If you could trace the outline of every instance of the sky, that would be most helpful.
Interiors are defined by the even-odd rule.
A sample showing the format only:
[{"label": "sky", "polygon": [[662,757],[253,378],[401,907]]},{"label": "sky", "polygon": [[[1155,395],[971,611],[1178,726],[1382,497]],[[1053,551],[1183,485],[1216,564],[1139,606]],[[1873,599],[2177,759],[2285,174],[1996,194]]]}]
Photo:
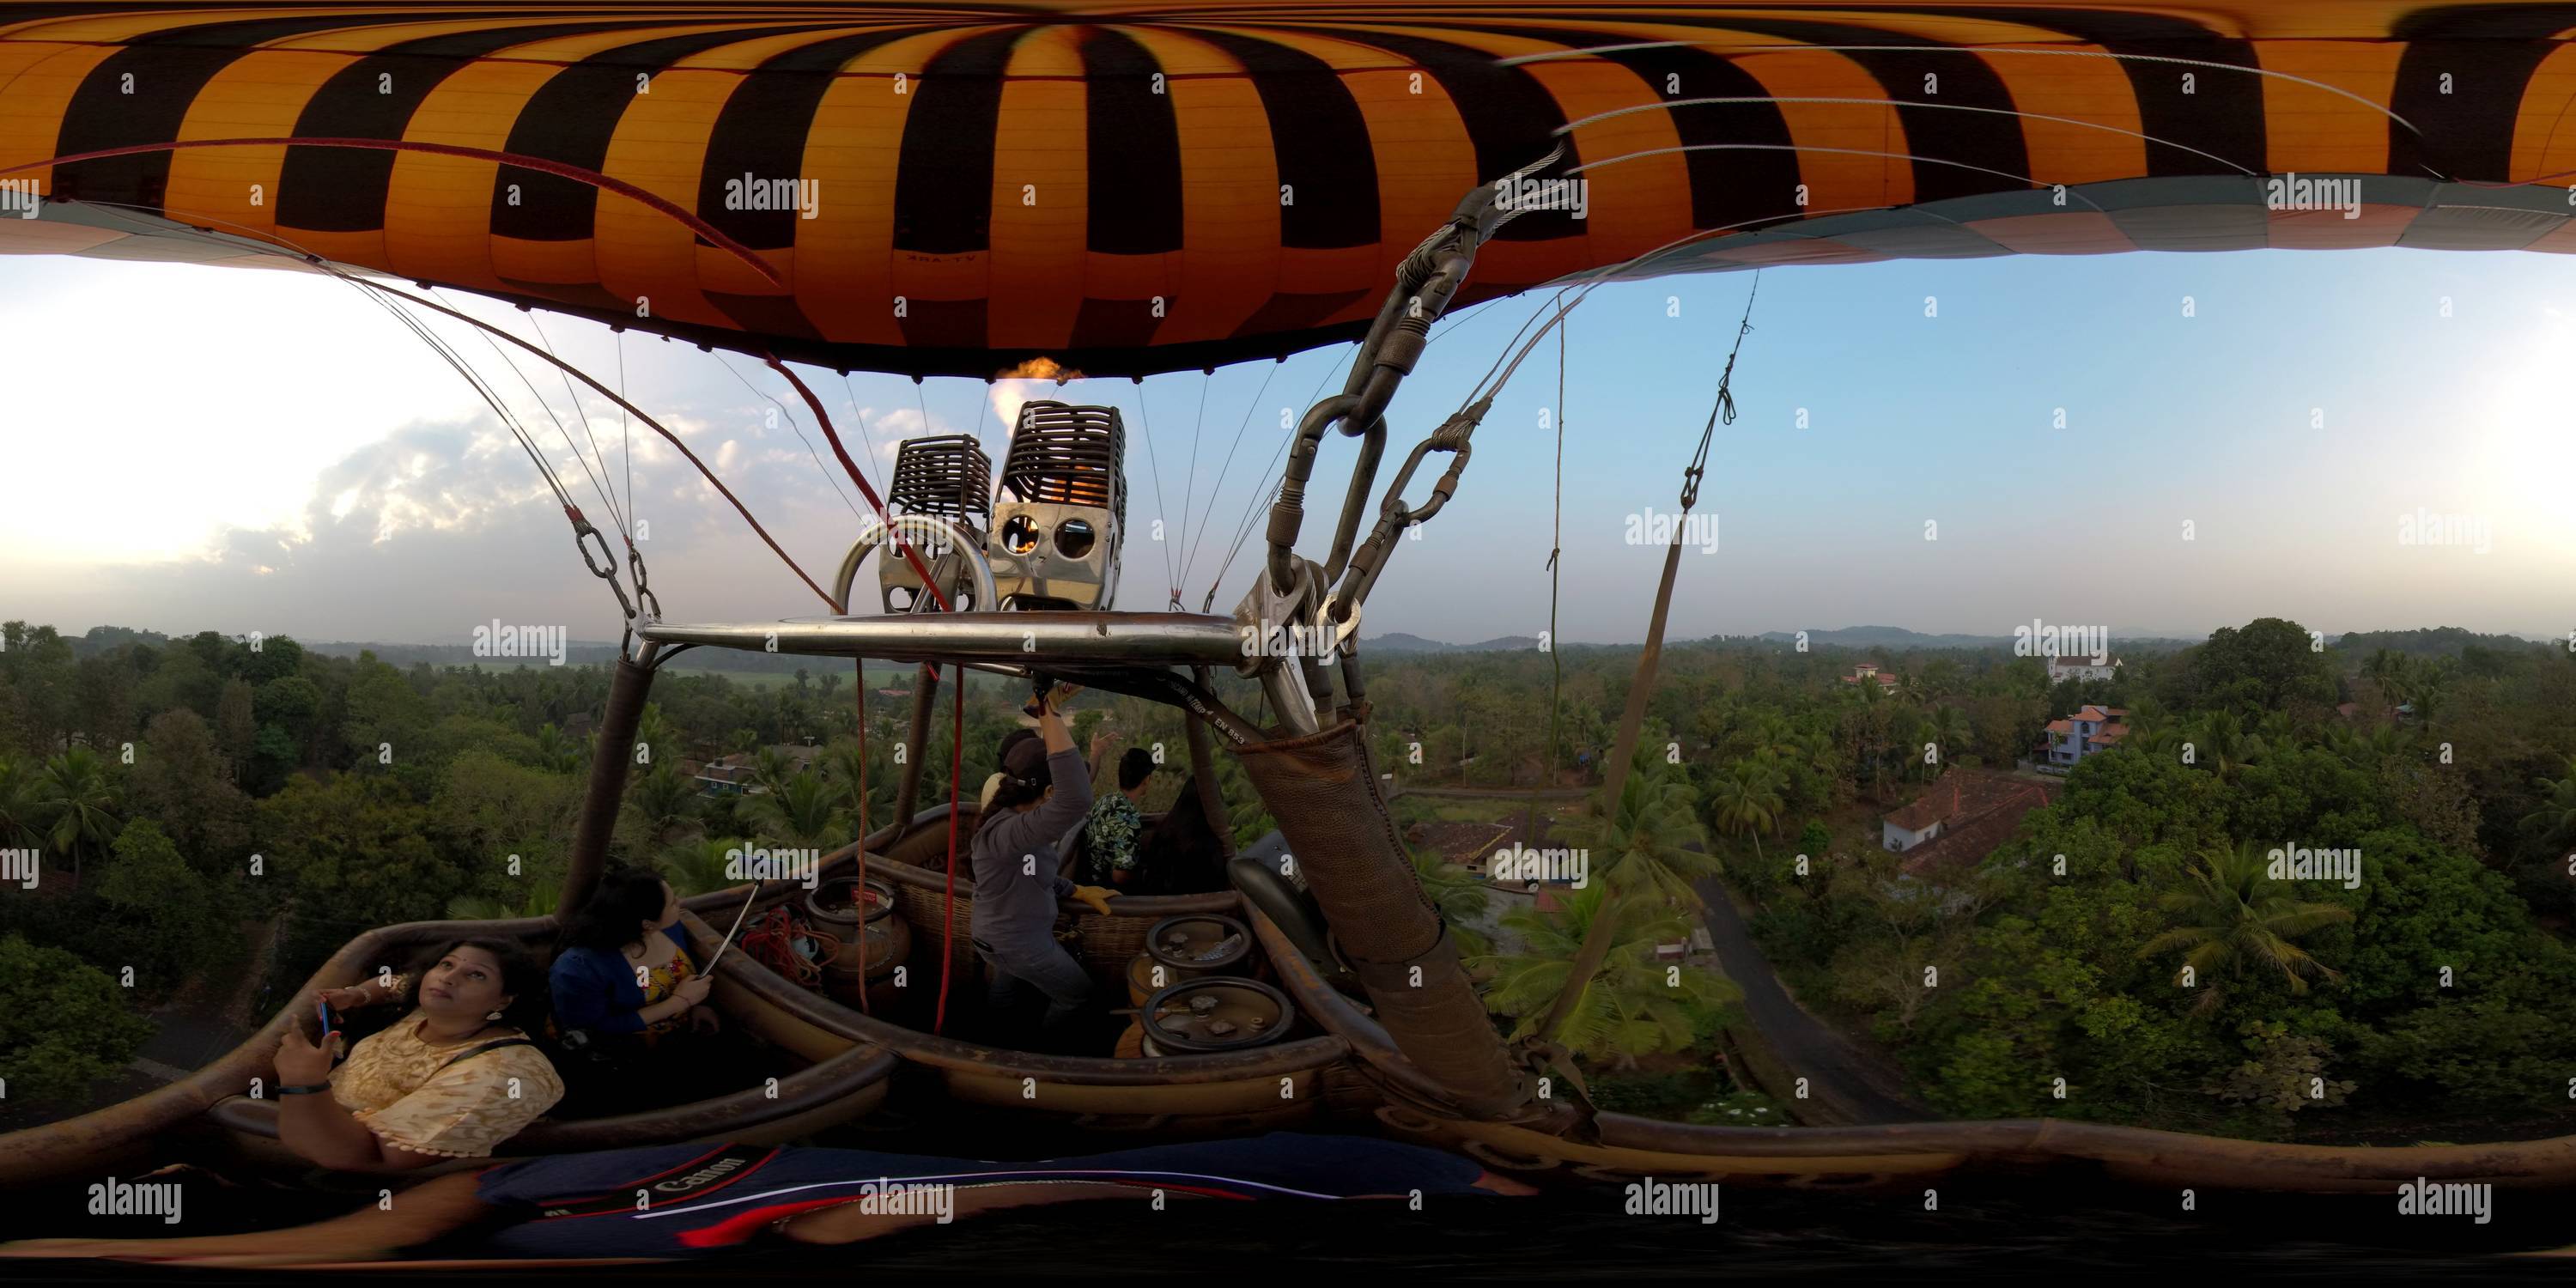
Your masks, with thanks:
[{"label": "sky", "polygon": [[[2034,622],[2173,637],[2277,615],[2329,633],[2435,625],[2563,639],[2576,624],[2576,256],[2383,250],[1998,257],[1766,271],[1732,383],[1738,418],[1717,428],[1698,509],[1717,520],[1681,558],[1672,637],[1880,625],[1993,637]],[[456,644],[487,622],[564,625],[574,639],[615,639],[620,618],[524,452],[460,377],[355,287],[317,274],[15,256],[0,274],[0,619],[341,640]],[[1365,613],[1363,636],[1399,631],[1460,643],[1548,629],[1552,533],[1562,528],[1557,640],[1641,640],[1670,516],[1754,277],[1739,271],[1603,287],[1572,316],[1562,378],[1553,337],[1523,364],[1482,423],[1457,500],[1397,550]],[[1120,406],[1128,428],[1129,522],[1119,609],[1238,601],[1260,560],[1258,532],[1227,562],[1238,527],[1273,485],[1284,428],[1348,362],[1348,344],[1268,362],[1130,381],[982,382],[804,371],[879,486],[902,437],[977,432],[998,463],[1017,403],[1036,396]],[[434,324],[519,412],[594,522],[619,511],[634,523],[668,621],[760,620],[811,615],[821,607],[675,452],[595,395],[577,405],[550,367],[508,364],[473,331]],[[707,459],[816,580],[827,580],[855,533],[859,500],[787,385],[752,360],[537,314],[557,352],[653,413]],[[1393,407],[1381,493],[1410,447],[1455,409],[1545,297],[1531,293],[1454,315]],[[1323,556],[1357,443],[1330,437],[1311,487],[1303,554]],[[530,314],[445,292],[441,298],[534,340]],[[1433,456],[1408,493],[1418,504],[1446,458]]]}]

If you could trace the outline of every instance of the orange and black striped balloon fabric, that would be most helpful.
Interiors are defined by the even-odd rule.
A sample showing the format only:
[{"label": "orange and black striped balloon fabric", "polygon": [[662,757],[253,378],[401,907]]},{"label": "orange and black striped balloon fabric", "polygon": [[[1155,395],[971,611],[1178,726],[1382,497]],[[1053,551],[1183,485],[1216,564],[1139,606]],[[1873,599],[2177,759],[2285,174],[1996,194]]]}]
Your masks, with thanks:
[{"label": "orange and black striped balloon fabric", "polygon": [[[1364,330],[1401,256],[1452,214],[1465,193],[1565,146],[1555,204],[1514,219],[1478,259],[1466,302],[1618,265],[1625,275],[1909,257],[2277,246],[2568,250],[2576,160],[2576,4],[2246,3],[2091,6],[2069,3],[1140,2],[1123,4],[33,5],[0,7],[0,181],[37,194],[31,219],[0,219],[0,251],[256,261],[250,242],[680,337],[847,368],[986,375],[1041,356],[1092,374],[1139,374],[1291,352]],[[670,212],[498,154],[595,172],[659,197],[758,255],[777,282]],[[490,156],[287,144],[283,139],[396,140]],[[42,166],[47,159],[177,142],[211,144]]]}]

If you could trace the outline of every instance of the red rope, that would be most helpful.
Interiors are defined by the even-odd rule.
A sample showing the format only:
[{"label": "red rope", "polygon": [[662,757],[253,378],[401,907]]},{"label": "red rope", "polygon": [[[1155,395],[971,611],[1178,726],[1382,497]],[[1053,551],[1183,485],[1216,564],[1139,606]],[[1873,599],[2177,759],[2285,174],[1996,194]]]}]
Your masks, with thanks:
[{"label": "red rope", "polygon": [[810,408],[839,460],[875,511],[888,536],[919,576],[942,612],[954,610],[917,552],[894,528],[883,502],[846,450],[820,400],[793,371],[772,354],[764,354],[768,365],[784,375]]},{"label": "red rope", "polygon": [[940,992],[934,1022],[934,1036],[941,1032],[954,961],[953,948],[954,895],[957,866],[957,826],[962,768],[962,723],[967,672],[962,666],[956,678],[952,728],[952,768],[950,809],[947,820],[948,864],[943,910],[942,966]]},{"label": "red rope", "polygon": [[[860,936],[865,941],[868,904],[871,896],[866,877],[866,857],[869,834],[868,823],[868,768],[864,660],[854,657],[856,693],[854,698],[858,724],[858,808],[857,869],[858,885],[856,901],[861,911]],[[862,987],[860,991],[860,1008],[864,1014],[871,1012],[869,989]]]},{"label": "red rope", "polygon": [[595,171],[539,157],[460,145],[396,139],[288,136],[274,137],[175,140],[117,147],[62,155],[0,169],[0,175],[102,159],[191,148],[238,146],[300,146],[413,152],[491,161],[561,177],[634,200],[690,229],[693,233],[751,266],[773,285],[785,285],[778,271],[758,254],[689,211],[649,191]]}]

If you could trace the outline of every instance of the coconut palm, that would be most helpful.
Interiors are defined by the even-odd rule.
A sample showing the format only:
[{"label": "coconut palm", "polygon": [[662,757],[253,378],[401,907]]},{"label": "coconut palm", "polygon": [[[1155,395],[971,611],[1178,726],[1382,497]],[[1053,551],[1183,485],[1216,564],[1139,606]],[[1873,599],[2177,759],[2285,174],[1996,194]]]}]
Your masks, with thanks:
[{"label": "coconut palm", "polygon": [[1408,854],[1424,893],[1438,910],[1461,954],[1472,957],[1488,952],[1489,945],[1483,933],[1474,926],[1484,918],[1490,898],[1490,887],[1476,874],[1457,871],[1434,854],[1408,848]]},{"label": "coconut palm", "polygon": [[77,881],[85,852],[91,845],[109,842],[120,828],[115,814],[116,796],[103,760],[88,747],[74,747],[46,762],[36,789],[36,802],[50,817],[49,836],[55,848],[71,855]]},{"label": "coconut palm", "polygon": [[705,838],[668,847],[657,857],[655,865],[676,892],[685,897],[742,884],[741,880],[729,874],[736,858],[752,847],[752,841],[742,838]]},{"label": "coconut palm", "polygon": [[774,747],[763,747],[754,752],[751,765],[753,784],[766,793],[774,795],[781,791],[790,780],[802,773],[802,766],[786,753]]},{"label": "coconut palm", "polygon": [[2291,882],[2269,877],[2266,857],[2250,842],[2231,849],[2209,849],[2188,871],[2189,886],[2164,894],[2161,904],[2182,921],[2147,943],[2137,954],[2143,959],[2179,949],[2198,982],[2209,987],[2196,1006],[2205,1010],[2218,1005],[2222,979],[2236,977],[2250,967],[2267,967],[2279,973],[2292,993],[2305,994],[2310,976],[2332,979],[2338,976],[2291,941],[2327,925],[2352,921],[2353,911],[2339,905],[2298,901]]},{"label": "coconut palm", "polygon": [[39,799],[39,773],[7,758],[0,756],[0,848],[16,848],[40,841],[46,834],[47,809]]},{"label": "coconut palm", "polygon": [[1929,721],[1931,738],[1939,747],[1942,765],[1955,764],[1957,753],[1972,748],[1974,737],[1971,722],[1964,709],[1954,706],[1942,706],[1933,709]]},{"label": "coconut palm", "polygon": [[683,776],[670,764],[656,763],[637,779],[630,799],[646,822],[652,842],[657,845],[669,837],[679,826],[696,815],[698,798],[694,781]]},{"label": "coconut palm", "polygon": [[[1568,845],[1587,852],[1589,883],[1605,887],[1613,899],[1613,914],[1593,919],[1569,978],[1590,980],[1600,971],[1612,944],[1619,911],[1631,902],[1645,909],[1700,906],[1693,882],[1720,870],[1715,856],[1706,852],[1706,835],[1694,813],[1694,793],[1659,761],[1642,752],[1633,762],[1614,809],[1596,794],[1587,811],[1561,828]],[[1552,1034],[1563,1029],[1579,1000],[1580,989],[1564,991],[1537,1031]]]},{"label": "coconut palm", "polygon": [[649,764],[677,767],[681,752],[679,732],[657,704],[647,704],[639,719],[636,742],[649,748]]},{"label": "coconut palm", "polygon": [[2195,746],[2197,764],[2210,769],[2224,780],[2232,780],[2243,766],[2262,757],[2266,750],[2261,739],[2245,730],[2239,717],[2234,712],[2220,711],[2210,713],[2193,732],[2191,740]]},{"label": "coconut palm", "polygon": [[1683,940],[1689,923],[1667,911],[1655,916],[1620,915],[1615,896],[1605,885],[1594,883],[1575,893],[1564,908],[1549,914],[1524,906],[1505,913],[1502,922],[1519,935],[1523,947],[1517,952],[1471,957],[1469,966],[1493,974],[1484,999],[1490,1012],[1517,1018],[1513,1039],[1539,1034],[1573,976],[1574,964],[1604,927],[1612,927],[1603,963],[1574,994],[1567,1016],[1554,1030],[1555,1039],[1575,1055],[1615,1061],[1621,1068],[1632,1067],[1639,1056],[1687,1048],[1696,1037],[1696,1014],[1740,1000],[1740,992],[1721,975],[1687,966],[1676,975],[1654,960],[1656,944]]},{"label": "coconut palm", "polygon": [[1764,831],[1776,832],[1787,805],[1779,792],[1784,776],[1778,764],[1766,755],[1735,762],[1717,775],[1712,787],[1711,813],[1721,833],[1750,835],[1759,860],[1761,856],[1760,836]]},{"label": "coconut palm", "polygon": [[2522,827],[2538,834],[2543,843],[2554,844],[2564,837],[2576,834],[2576,754],[2566,758],[2564,776],[2560,778],[2537,777],[2534,782],[2544,796],[2541,807],[2525,815],[2519,822]]},{"label": "coconut palm", "polygon": [[783,785],[752,800],[750,810],[768,835],[807,848],[820,848],[838,832],[843,820],[838,794],[816,774],[799,772],[788,778]]},{"label": "coconut palm", "polygon": [[884,773],[867,764],[861,753],[861,744],[852,738],[831,744],[820,758],[824,776],[842,795],[846,802],[844,807],[854,824],[862,818],[860,785],[864,781],[868,787],[865,818],[871,826],[889,821],[895,778],[889,765]]},{"label": "coconut palm", "polygon": [[574,773],[580,769],[583,756],[583,749],[579,740],[570,736],[554,723],[548,722],[541,726],[536,737],[536,753],[540,767],[559,773]]}]

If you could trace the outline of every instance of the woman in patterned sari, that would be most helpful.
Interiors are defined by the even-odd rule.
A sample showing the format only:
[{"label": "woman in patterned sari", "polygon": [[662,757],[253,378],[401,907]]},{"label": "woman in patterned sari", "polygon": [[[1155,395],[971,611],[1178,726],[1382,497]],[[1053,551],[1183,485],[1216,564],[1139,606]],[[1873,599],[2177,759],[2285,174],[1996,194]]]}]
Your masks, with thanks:
[{"label": "woman in patterned sari", "polygon": [[401,975],[382,976],[356,987],[324,990],[317,1000],[344,1011],[400,999],[414,1008],[393,1026],[357,1042],[336,1070],[332,1065],[344,1035],[317,1042],[291,1027],[275,1056],[281,1143],[318,1166],[350,1171],[406,1171],[453,1158],[485,1157],[560,1100],[564,1088],[553,1066],[514,1020],[520,1008],[541,998],[539,966],[515,944],[475,938],[447,944]]}]

